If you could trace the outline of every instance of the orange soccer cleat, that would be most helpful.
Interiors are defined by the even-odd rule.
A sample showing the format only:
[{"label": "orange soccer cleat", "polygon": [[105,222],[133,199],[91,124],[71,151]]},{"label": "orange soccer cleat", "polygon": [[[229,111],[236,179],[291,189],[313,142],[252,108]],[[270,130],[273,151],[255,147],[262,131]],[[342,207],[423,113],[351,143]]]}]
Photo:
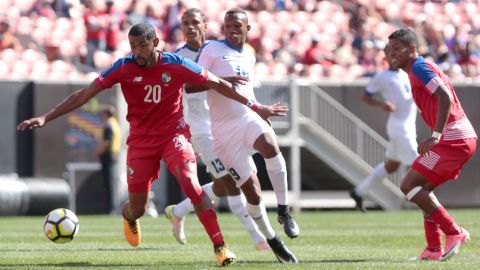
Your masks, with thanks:
[{"label": "orange soccer cleat", "polygon": [[214,250],[217,261],[221,266],[227,266],[235,263],[236,261],[236,259],[235,254],[230,251],[229,250],[224,243],[220,246],[216,247],[215,248]]},{"label": "orange soccer cleat", "polygon": [[124,219],[124,234],[126,239],[131,246],[135,247],[139,245],[141,241],[141,234],[140,223],[138,219],[133,222],[130,222]]}]

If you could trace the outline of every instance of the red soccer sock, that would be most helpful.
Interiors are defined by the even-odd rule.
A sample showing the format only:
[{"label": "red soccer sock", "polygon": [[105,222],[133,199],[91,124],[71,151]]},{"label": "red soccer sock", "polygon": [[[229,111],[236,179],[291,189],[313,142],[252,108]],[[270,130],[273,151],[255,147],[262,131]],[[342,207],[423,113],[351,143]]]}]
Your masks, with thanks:
[{"label": "red soccer sock", "polygon": [[431,220],[425,217],[424,221],[425,237],[426,237],[427,247],[430,251],[440,251],[441,249],[441,230],[440,230],[438,225],[436,224]]},{"label": "red soccer sock", "polygon": [[199,219],[203,225],[212,242],[214,246],[218,246],[223,244],[224,240],[218,223],[216,214],[214,210],[210,208],[205,210],[198,214]]},{"label": "red soccer sock", "polygon": [[450,215],[445,208],[441,205],[433,212],[432,212],[428,218],[434,222],[439,225],[440,229],[447,235],[456,235],[460,233],[460,228],[456,223],[454,219]]}]

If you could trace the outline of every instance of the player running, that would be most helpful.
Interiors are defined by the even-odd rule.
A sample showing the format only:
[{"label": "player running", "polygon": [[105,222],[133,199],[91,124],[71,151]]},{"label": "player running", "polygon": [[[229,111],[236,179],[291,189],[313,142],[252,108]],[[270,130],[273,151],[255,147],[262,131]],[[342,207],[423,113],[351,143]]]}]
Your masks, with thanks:
[{"label": "player running", "polygon": [[[445,260],[456,254],[460,248],[470,237],[468,232],[457,224],[454,219],[440,203],[433,193],[433,189],[451,179],[456,179],[462,167],[475,153],[477,136],[462,107],[450,82],[447,77],[437,65],[423,58],[418,56],[418,43],[416,34],[410,29],[401,29],[392,33],[389,37],[388,47],[393,67],[402,69],[408,73],[414,100],[425,122],[432,129],[432,135],[420,143],[418,147],[419,156],[414,162],[401,184],[401,189],[409,200],[418,205],[424,212],[424,225],[427,247],[416,259],[423,260]],[[442,232],[447,236],[443,250],[441,245]]]},{"label": "player running", "polygon": [[219,41],[211,41],[203,47],[197,63],[220,77],[237,76],[245,77],[249,81],[244,85],[237,85],[237,91],[251,100],[248,105],[251,109],[216,94],[216,91],[206,91],[212,124],[212,132],[214,140],[214,149],[224,166],[240,188],[246,197],[248,213],[253,219],[266,238],[268,243],[279,261],[283,263],[297,263],[297,259],[288,249],[272,228],[262,201],[260,186],[256,173],[256,168],[251,155],[257,151],[264,157],[268,174],[274,188],[279,206],[278,211],[278,220],[284,224],[285,232],[291,237],[296,237],[299,232],[298,226],[288,213],[287,182],[286,165],[278,145],[274,131],[264,119],[269,120],[266,116],[262,119],[255,111],[262,107],[255,100],[252,82],[255,58],[250,52],[244,49],[247,34],[250,29],[246,12],[238,8],[234,8],[227,11],[224,17],[224,29],[225,40]]},{"label": "player running", "polygon": [[[220,197],[227,196],[228,203],[232,212],[235,214],[254,242],[256,250],[265,250],[269,248],[265,238],[259,231],[257,226],[249,216],[246,209],[246,202],[245,198],[233,181],[213,149],[213,138],[211,132],[210,116],[207,101],[207,92],[183,94],[184,108],[184,114],[185,122],[190,126],[191,141],[195,151],[199,154],[201,159],[206,166],[208,171],[214,178],[213,182],[202,186],[210,200],[218,201]],[[205,17],[202,11],[196,8],[192,8],[185,11],[181,19],[181,28],[186,39],[186,44],[174,52],[192,60],[196,60],[201,46],[206,42],[206,28]],[[177,205],[171,205],[166,207],[165,214],[172,224],[173,235],[179,243],[184,244],[187,242],[184,230],[184,218],[187,213],[193,211],[193,206],[190,199],[188,198]],[[228,80],[232,80],[236,78],[222,78]]]},{"label": "player running", "polygon": [[[218,78],[190,60],[177,55],[156,50],[159,43],[154,27],[144,22],[133,26],[129,31],[128,36],[132,53],[116,61],[87,87],[77,90],[46,114],[26,120],[19,124],[17,129],[22,130],[42,127],[48,122],[79,107],[103,90],[119,82],[128,107],[127,119],[130,124],[130,134],[127,141],[128,147],[127,164],[129,200],[124,206],[122,212],[124,219],[124,235],[131,246],[138,246],[141,241],[141,235],[139,219],[145,213],[152,182],[157,179],[160,159],[164,160],[168,168],[176,178],[185,194],[192,200],[198,217],[213,244],[217,261],[221,265],[228,265],[235,262],[235,256],[226,246],[212,205],[199,184],[197,177],[195,154],[188,140],[190,136],[188,126],[184,123],[181,100],[184,83],[203,84],[245,104],[249,101],[234,91],[230,83]],[[263,106],[263,113],[282,116],[285,112],[277,112],[274,106]]]},{"label": "player running", "polygon": [[[363,198],[367,193],[371,186],[377,184],[384,178],[398,170],[401,164],[410,166],[417,156],[416,127],[416,108],[412,96],[410,84],[407,74],[401,69],[392,67],[391,60],[386,47],[384,51],[387,61],[389,65],[389,69],[376,74],[369,83],[362,98],[367,104],[377,107],[389,113],[386,127],[389,143],[385,153],[386,161],[375,166],[372,172],[358,185],[350,191],[350,195],[356,203],[356,208],[365,213],[366,209],[363,203]],[[378,93],[382,94],[384,101],[379,101],[372,96]]]}]

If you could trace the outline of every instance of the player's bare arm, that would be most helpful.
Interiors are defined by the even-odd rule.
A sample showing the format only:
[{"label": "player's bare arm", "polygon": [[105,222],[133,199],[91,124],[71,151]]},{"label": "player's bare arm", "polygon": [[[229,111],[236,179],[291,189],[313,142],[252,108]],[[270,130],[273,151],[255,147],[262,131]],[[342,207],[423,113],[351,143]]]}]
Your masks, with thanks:
[{"label": "player's bare arm", "polygon": [[28,128],[30,129],[43,127],[46,123],[50,121],[55,119],[60,116],[76,109],[84,104],[103,89],[94,82],[92,82],[88,87],[79,89],[71,94],[54,108],[44,115],[25,120],[18,125],[17,128],[18,131],[22,131]]},{"label": "player's bare arm", "polygon": [[375,106],[380,108],[385,111],[390,112],[394,111],[396,108],[394,104],[388,101],[380,101],[374,98],[367,94],[365,94],[362,96],[362,100],[368,104],[372,106]]},{"label": "player's bare arm", "polygon": [[[442,133],[447,121],[450,114],[450,110],[452,102],[451,97],[449,94],[448,90],[445,85],[440,85],[434,93],[434,95],[437,99],[438,103],[437,120],[433,132],[440,134]],[[432,137],[426,139],[421,142],[418,147],[418,153],[423,156],[427,155],[428,151],[435,145],[440,141],[440,137],[434,137],[432,134]]]},{"label": "player's bare arm", "polygon": [[[201,92],[209,90],[210,88],[205,85],[199,85],[187,84],[185,88],[185,92],[188,94]],[[242,76],[233,76],[229,77],[222,77],[221,79],[225,80],[230,83],[234,85],[244,85],[248,83],[248,79]]]},{"label": "player's bare arm", "polygon": [[268,106],[267,105],[263,105],[255,101],[252,101],[235,91],[233,84],[216,76],[209,72],[208,75],[208,81],[204,85],[214,90],[227,97],[237,101],[249,107],[260,115],[263,119],[267,120],[270,116],[285,116],[288,111],[288,106],[284,105],[276,104]]}]

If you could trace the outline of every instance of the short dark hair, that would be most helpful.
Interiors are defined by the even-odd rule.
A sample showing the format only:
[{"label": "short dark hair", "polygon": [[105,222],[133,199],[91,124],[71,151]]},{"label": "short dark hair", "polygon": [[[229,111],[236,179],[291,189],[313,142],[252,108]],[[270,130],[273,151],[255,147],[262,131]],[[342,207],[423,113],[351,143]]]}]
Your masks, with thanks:
[{"label": "short dark hair", "polygon": [[150,24],[146,23],[140,23],[133,25],[128,34],[130,36],[142,36],[146,37],[147,40],[149,40],[153,39],[157,37],[156,34],[155,28]]},{"label": "short dark hair", "polygon": [[225,19],[228,16],[236,14],[243,14],[248,20],[248,16],[246,12],[246,11],[241,8],[232,8],[228,10],[225,14]]},{"label": "short dark hair", "polygon": [[200,14],[201,17],[203,22],[207,21],[205,20],[205,16],[203,12],[200,9],[196,8],[190,8],[188,9],[183,13],[182,18],[183,20],[183,17],[187,14],[192,14],[196,13]]},{"label": "short dark hair", "polygon": [[412,29],[408,28],[405,28],[394,31],[388,38],[389,40],[394,39],[398,39],[404,42],[409,44],[413,44],[418,47],[418,41],[417,37],[415,33]]}]

